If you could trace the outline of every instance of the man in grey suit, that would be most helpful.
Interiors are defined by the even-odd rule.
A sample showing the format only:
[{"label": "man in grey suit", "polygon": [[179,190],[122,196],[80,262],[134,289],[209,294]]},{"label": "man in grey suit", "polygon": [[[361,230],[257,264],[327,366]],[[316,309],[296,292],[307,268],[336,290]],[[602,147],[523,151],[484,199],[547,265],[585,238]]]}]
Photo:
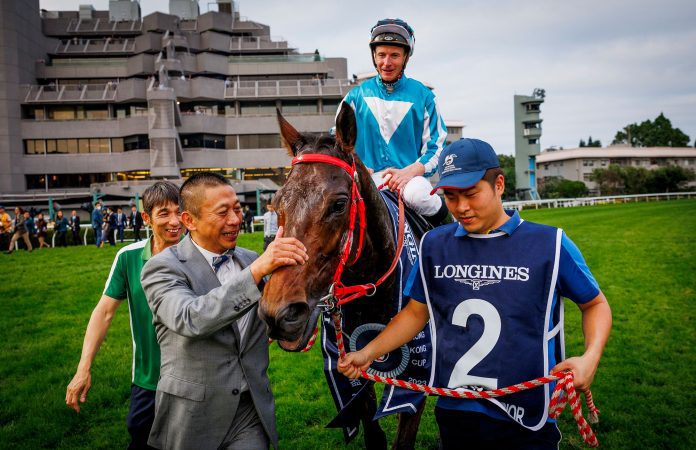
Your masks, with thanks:
[{"label": "man in grey suit", "polygon": [[255,449],[277,447],[274,400],[267,375],[268,361],[268,344],[264,326],[257,316],[257,303],[261,296],[260,284],[265,276],[281,266],[306,263],[307,257],[305,246],[295,238],[284,238],[280,228],[276,239],[259,258],[256,253],[237,247],[236,242],[242,223],[242,208],[234,191],[225,178],[213,173],[206,172],[193,175],[181,186],[182,221],[190,233],[181,242],[149,260],[142,271],[142,284],[150,306],[161,352],[161,371],[157,387],[155,418],[148,444],[161,449]]}]

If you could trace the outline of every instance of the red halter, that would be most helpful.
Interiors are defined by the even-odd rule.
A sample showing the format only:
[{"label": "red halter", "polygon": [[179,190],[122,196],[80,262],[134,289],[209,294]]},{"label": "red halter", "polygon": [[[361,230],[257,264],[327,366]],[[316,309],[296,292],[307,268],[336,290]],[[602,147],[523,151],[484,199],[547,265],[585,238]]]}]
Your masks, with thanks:
[{"label": "red halter", "polygon": [[[327,296],[322,299],[329,307],[339,306],[365,295],[370,296],[376,292],[376,288],[384,282],[396,267],[403,246],[404,216],[404,205],[399,194],[399,227],[397,241],[397,249],[394,260],[387,272],[374,283],[350,286],[345,286],[341,281],[341,276],[346,266],[351,266],[359,259],[362,249],[366,225],[364,201],[360,194],[357,183],[358,177],[354,158],[351,165],[340,159],[332,156],[321,154],[305,154],[293,158],[292,165],[303,163],[325,163],[340,167],[349,175],[352,181],[351,192],[351,204],[345,240],[338,266],[333,278],[333,283]],[[357,249],[354,257],[349,261],[355,227],[356,217],[359,221],[359,233]]]}]

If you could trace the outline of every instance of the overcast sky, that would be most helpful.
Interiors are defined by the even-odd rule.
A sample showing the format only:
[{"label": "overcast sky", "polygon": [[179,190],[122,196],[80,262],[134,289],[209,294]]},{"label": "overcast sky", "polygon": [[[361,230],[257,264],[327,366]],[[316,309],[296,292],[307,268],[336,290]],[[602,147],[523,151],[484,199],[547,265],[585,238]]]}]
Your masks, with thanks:
[{"label": "overcast sky", "polygon": [[[696,0],[639,0],[529,1],[451,0],[435,1],[397,0],[385,1],[363,0],[242,0],[237,2],[242,16],[269,25],[273,36],[282,37],[303,52],[313,52],[317,47],[324,56],[347,57],[349,75],[372,70],[368,47],[369,31],[377,20],[386,17],[401,17],[415,29],[416,47],[406,75],[433,84],[443,117],[465,123],[464,136],[485,139],[499,152],[509,154],[514,153],[513,94],[530,95],[536,87],[546,89],[546,102],[542,105],[543,133],[540,146],[575,147],[590,135],[608,146],[617,130],[628,124],[654,118],[662,112],[694,142],[696,135]],[[91,0],[39,0],[44,9],[76,10],[80,4]],[[168,12],[168,0],[140,0],[143,16],[156,10]],[[108,0],[92,0],[95,9],[108,9]],[[203,0],[198,3],[203,14],[215,0]]]}]

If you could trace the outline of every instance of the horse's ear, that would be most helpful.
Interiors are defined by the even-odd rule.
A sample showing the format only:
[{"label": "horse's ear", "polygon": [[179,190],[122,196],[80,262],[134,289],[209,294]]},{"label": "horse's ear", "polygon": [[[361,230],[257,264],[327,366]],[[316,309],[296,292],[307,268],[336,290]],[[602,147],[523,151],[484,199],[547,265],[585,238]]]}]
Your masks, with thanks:
[{"label": "horse's ear", "polygon": [[279,109],[276,108],[277,117],[283,142],[290,156],[292,157],[296,156],[303,146],[305,142],[302,136],[282,115]]},{"label": "horse's ear", "polygon": [[345,102],[341,102],[341,108],[336,119],[336,138],[338,143],[343,149],[345,151],[349,153],[353,152],[357,134],[357,129],[355,115],[352,107]]}]

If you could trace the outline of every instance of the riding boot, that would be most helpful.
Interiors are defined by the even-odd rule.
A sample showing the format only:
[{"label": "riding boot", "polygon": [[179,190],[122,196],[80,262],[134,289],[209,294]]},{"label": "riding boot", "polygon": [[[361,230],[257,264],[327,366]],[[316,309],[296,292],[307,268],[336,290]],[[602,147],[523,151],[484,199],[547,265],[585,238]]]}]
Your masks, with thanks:
[{"label": "riding boot", "polygon": [[453,219],[448,210],[444,201],[443,201],[440,208],[434,215],[430,216],[424,216],[425,219],[434,227],[447,223],[451,223]]}]

